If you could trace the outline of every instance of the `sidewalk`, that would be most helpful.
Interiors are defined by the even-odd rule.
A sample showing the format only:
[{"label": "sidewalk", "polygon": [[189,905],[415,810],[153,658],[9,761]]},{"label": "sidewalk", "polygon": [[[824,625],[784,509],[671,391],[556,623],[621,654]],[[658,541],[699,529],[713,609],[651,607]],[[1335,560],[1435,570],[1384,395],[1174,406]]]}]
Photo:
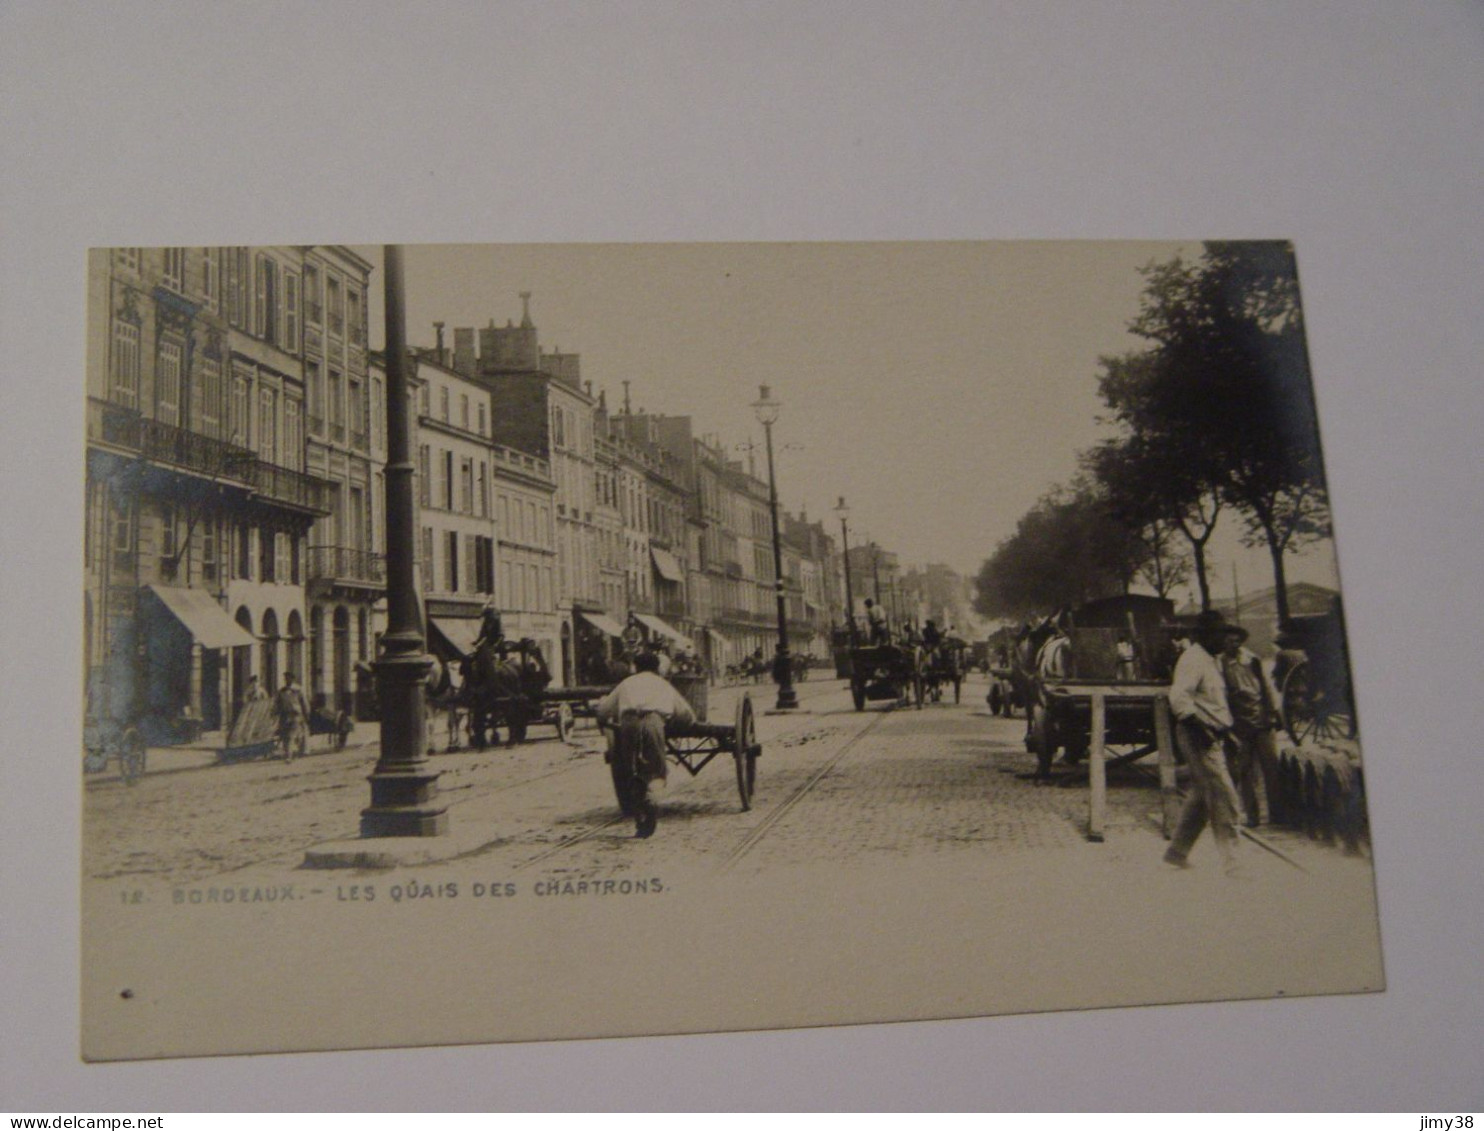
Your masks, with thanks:
[{"label": "sidewalk", "polygon": [[[145,775],[166,774],[232,764],[219,761],[226,739],[226,730],[203,733],[195,743],[147,747],[145,767]],[[347,740],[346,749],[373,746],[380,741],[380,727],[378,722],[356,722]],[[308,757],[332,751],[328,735],[312,735],[309,740]],[[89,780],[117,780],[117,773],[111,768],[107,773],[89,776]],[[263,761],[259,758],[246,761]]]}]

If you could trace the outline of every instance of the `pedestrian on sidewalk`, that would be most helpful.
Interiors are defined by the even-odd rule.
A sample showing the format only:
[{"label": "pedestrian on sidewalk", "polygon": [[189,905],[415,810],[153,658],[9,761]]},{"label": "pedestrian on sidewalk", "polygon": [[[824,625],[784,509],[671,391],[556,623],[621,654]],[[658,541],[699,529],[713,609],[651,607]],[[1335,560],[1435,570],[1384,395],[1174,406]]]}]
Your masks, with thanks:
[{"label": "pedestrian on sidewalk", "polygon": [[284,761],[291,762],[296,753],[303,754],[307,752],[307,735],[309,710],[307,700],[298,686],[295,674],[290,672],[286,675],[284,684],[275,697],[274,708],[277,719],[279,740],[284,750]]},{"label": "pedestrian on sidewalk", "polygon": [[667,721],[694,722],[695,716],[690,705],[673,686],[658,674],[659,658],[653,651],[642,651],[635,659],[636,672],[625,679],[596,705],[595,712],[601,724],[618,729],[609,755],[617,767],[616,780],[632,784],[632,794],[628,800],[636,820],[636,836],[643,839],[652,836],[657,824],[658,809],[656,793],[664,786],[667,775],[665,728]]},{"label": "pedestrian on sidewalk", "polygon": [[1229,761],[1235,785],[1243,806],[1245,826],[1251,828],[1270,820],[1271,800],[1276,787],[1277,763],[1275,736],[1277,695],[1258,657],[1243,646],[1249,635],[1247,629],[1232,624],[1228,629],[1220,661],[1227,689],[1229,707],[1233,718],[1232,738],[1228,745]]},{"label": "pedestrian on sidewalk", "polygon": [[1227,874],[1240,874],[1237,849],[1240,802],[1226,763],[1225,746],[1233,725],[1224,676],[1215,656],[1222,652],[1229,626],[1219,612],[1207,611],[1198,616],[1192,644],[1179,656],[1173,675],[1168,701],[1176,722],[1176,739],[1190,773],[1190,790],[1171,843],[1164,856],[1165,862],[1184,869],[1194,844],[1208,823]]}]

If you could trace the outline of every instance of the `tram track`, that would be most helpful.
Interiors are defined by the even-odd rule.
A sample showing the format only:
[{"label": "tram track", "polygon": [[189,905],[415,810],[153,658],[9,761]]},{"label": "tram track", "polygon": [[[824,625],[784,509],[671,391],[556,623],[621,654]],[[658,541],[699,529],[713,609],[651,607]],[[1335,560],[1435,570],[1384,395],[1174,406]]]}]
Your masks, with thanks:
[{"label": "tram track", "polygon": [[836,753],[817,769],[781,803],[770,812],[739,844],[718,866],[718,871],[723,873],[729,870],[758,845],[804,797],[808,795],[844,758],[853,748],[876,728],[892,711],[888,710],[876,713],[869,723],[847,741]]}]

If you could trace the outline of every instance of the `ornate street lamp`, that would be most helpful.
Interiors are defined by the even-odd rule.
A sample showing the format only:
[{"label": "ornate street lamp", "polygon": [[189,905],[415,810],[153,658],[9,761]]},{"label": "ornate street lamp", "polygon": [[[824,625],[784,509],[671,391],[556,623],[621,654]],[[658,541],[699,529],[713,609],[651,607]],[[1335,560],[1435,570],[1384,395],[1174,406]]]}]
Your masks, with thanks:
[{"label": "ornate street lamp", "polygon": [[780,711],[798,709],[799,703],[792,681],[791,660],[788,641],[786,607],[772,435],[772,425],[777,421],[782,405],[771,398],[769,385],[760,385],[760,399],[752,404],[757,419],[764,426],[768,459],[771,522],[775,573],[778,639],[774,668],[774,677],[779,687],[776,709]]},{"label": "ornate street lamp", "polygon": [[382,638],[383,656],[374,663],[381,716],[381,749],[371,778],[371,805],[361,812],[361,834],[364,838],[442,835],[448,831],[446,807],[436,804],[438,772],[430,770],[426,753],[424,685],[431,664],[425,653],[422,618],[414,578],[415,520],[404,305],[402,248],[386,246],[384,268],[387,424],[387,460],[385,472],[387,630]]},{"label": "ornate street lamp", "polygon": [[846,594],[846,618],[851,650],[858,648],[857,628],[854,615],[852,583],[849,556],[847,519],[850,512],[842,495],[834,512],[839,516],[842,530],[842,556]]}]

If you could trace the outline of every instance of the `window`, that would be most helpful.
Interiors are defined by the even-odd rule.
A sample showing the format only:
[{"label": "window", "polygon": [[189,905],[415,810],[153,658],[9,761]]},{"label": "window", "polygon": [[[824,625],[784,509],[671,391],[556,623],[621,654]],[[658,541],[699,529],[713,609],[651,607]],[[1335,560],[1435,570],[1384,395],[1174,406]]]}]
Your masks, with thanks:
[{"label": "window", "polygon": [[292,579],[291,543],[293,539],[289,534],[282,532],[277,532],[273,535],[274,557],[274,578],[280,582],[287,583]]},{"label": "window", "polygon": [[450,396],[448,386],[442,386],[440,389],[440,414],[442,421],[446,423],[450,422]]},{"label": "window", "polygon": [[305,360],[305,378],[307,397],[307,411],[309,418],[309,429],[312,434],[321,434],[324,426],[324,412],[325,400],[323,374],[319,361]]},{"label": "window", "polygon": [[431,589],[434,583],[434,541],[433,532],[430,527],[423,527],[421,533],[421,574],[422,588],[426,590]]},{"label": "window", "polygon": [[563,413],[558,409],[554,409],[552,417],[553,429],[553,442],[556,447],[561,447],[565,446],[563,421]]},{"label": "window", "polygon": [[202,266],[203,270],[202,291],[207,306],[214,312],[220,312],[220,277],[219,250],[215,248],[206,248],[203,252]]},{"label": "window", "polygon": [[342,335],[344,330],[344,307],[343,294],[339,279],[329,275],[326,279],[326,289],[328,313],[328,328],[331,334],[338,336]]},{"label": "window", "polygon": [[419,497],[420,504],[425,507],[431,506],[431,489],[430,450],[428,445],[421,445],[419,451],[418,475]]},{"label": "window", "polygon": [[115,571],[126,572],[131,569],[132,549],[132,527],[130,505],[126,499],[117,498],[111,511],[112,525],[112,534],[110,543],[114,559],[113,566]]},{"label": "window", "polygon": [[231,417],[229,424],[231,432],[231,442],[243,447],[250,446],[250,378],[241,371],[234,371],[232,393]]},{"label": "window", "polygon": [[140,363],[140,334],[138,324],[115,318],[113,338],[113,400],[131,408],[137,407]]},{"label": "window", "polygon": [[332,366],[329,370],[329,411],[330,423],[336,431],[336,438],[343,441],[344,437],[343,432],[345,422],[344,405],[344,390],[341,372]]},{"label": "window", "polygon": [[167,580],[174,579],[176,566],[178,523],[174,507],[167,505],[162,507],[160,515],[160,529],[159,554],[161,561],[161,574]]},{"label": "window", "polygon": [[156,418],[170,425],[178,425],[180,421],[181,374],[183,354],[182,344],[177,340],[163,337],[160,342],[157,366],[156,393]]},{"label": "window", "polygon": [[431,415],[430,402],[430,394],[428,386],[424,385],[418,390],[419,415],[426,417]]},{"label": "window", "polygon": [[116,252],[118,262],[123,266],[136,272],[140,269],[141,249],[136,247],[118,248]]},{"label": "window", "polygon": [[301,421],[300,404],[297,400],[284,399],[284,421],[282,461],[284,466],[300,470],[303,448],[303,441]]},{"label": "window", "polygon": [[269,463],[275,463],[277,438],[276,423],[277,395],[273,389],[261,388],[259,398],[258,451],[260,458]]},{"label": "window", "polygon": [[201,521],[201,575],[204,582],[214,583],[218,581],[218,530],[215,518],[207,517]]},{"label": "window", "polygon": [[481,436],[485,435],[487,426],[486,411],[486,406],[482,403],[478,405],[478,431]]},{"label": "window", "polygon": [[441,488],[440,497],[444,510],[452,511],[454,507],[453,452],[444,450],[440,466],[441,472]]},{"label": "window", "polygon": [[473,514],[473,461],[469,458],[462,458],[460,464],[459,509],[462,513]]},{"label": "window", "polygon": [[185,289],[186,267],[186,252],[184,248],[165,248],[163,252],[163,265],[162,280],[165,286],[179,293],[184,293]]},{"label": "window", "polygon": [[467,394],[461,394],[461,401],[460,425],[463,429],[468,430],[470,426],[470,400]]},{"label": "window", "polygon": [[201,360],[201,397],[199,405],[200,429],[204,434],[213,437],[221,437],[222,387],[222,376],[221,363],[217,358],[203,356]]},{"label": "window", "polygon": [[478,516],[483,517],[489,517],[488,467],[484,461],[480,461],[478,475]]},{"label": "window", "polygon": [[254,324],[256,335],[265,340],[276,343],[279,325],[278,310],[279,295],[276,262],[267,256],[259,256],[257,264],[256,289],[256,306]]},{"label": "window", "polygon": [[459,588],[459,570],[458,533],[449,530],[446,534],[445,575],[446,592],[457,592]]},{"label": "window", "polygon": [[384,404],[383,383],[373,375],[371,382],[370,406],[371,414],[371,443],[376,450],[380,451],[385,449]]},{"label": "window", "polygon": [[275,538],[271,532],[264,530],[258,532],[259,554],[259,575],[258,580],[262,582],[273,582],[275,578],[274,568],[275,562]]},{"label": "window", "polygon": [[317,267],[307,264],[303,268],[303,295],[305,318],[306,323],[318,327],[322,322],[323,317],[320,292],[319,273]]},{"label": "window", "polygon": [[349,339],[353,344],[361,345],[364,340],[361,310],[361,296],[359,291],[354,289],[347,289],[347,296],[348,310],[347,319],[348,325],[347,330]]},{"label": "window", "polygon": [[366,442],[366,405],[363,384],[352,377],[349,381],[349,425],[354,446],[364,446]]},{"label": "window", "polygon": [[236,544],[237,548],[236,577],[243,580],[250,580],[252,575],[251,570],[252,557],[251,548],[251,527],[244,523],[238,525]]},{"label": "window", "polygon": [[291,353],[298,353],[300,348],[299,333],[300,316],[299,277],[296,272],[284,272],[284,336],[283,347]]}]

